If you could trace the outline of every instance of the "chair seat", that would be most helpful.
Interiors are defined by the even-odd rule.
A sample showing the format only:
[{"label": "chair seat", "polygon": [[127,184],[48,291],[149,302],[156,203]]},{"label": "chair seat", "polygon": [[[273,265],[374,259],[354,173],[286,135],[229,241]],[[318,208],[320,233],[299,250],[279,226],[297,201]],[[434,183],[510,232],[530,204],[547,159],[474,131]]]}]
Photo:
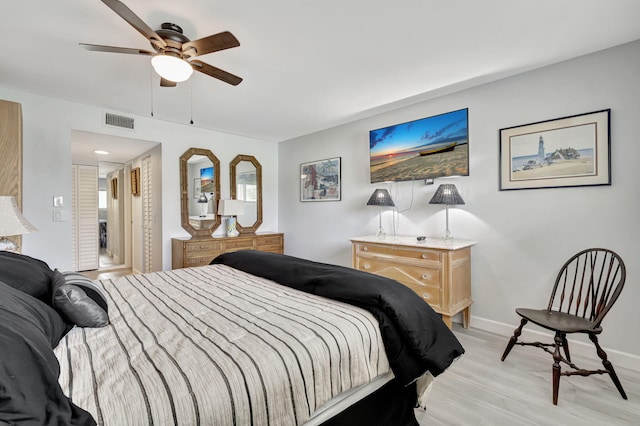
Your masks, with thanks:
[{"label": "chair seat", "polygon": [[578,332],[599,334],[603,329],[600,327],[594,327],[593,322],[578,316],[556,311],[549,311],[545,309],[540,310],[521,308],[517,308],[516,313],[522,317],[542,327],[555,331],[560,331],[566,333],[574,333]]}]

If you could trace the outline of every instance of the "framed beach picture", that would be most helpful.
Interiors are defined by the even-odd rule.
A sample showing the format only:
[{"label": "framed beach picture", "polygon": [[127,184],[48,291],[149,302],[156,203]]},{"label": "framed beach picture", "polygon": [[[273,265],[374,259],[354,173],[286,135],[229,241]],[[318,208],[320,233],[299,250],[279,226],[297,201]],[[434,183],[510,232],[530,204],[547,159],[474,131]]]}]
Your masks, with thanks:
[{"label": "framed beach picture", "polygon": [[327,159],[300,164],[300,174],[301,178],[300,191],[300,200],[304,202],[327,201],[341,201],[341,157]]},{"label": "framed beach picture", "polygon": [[206,193],[213,193],[215,185],[214,176],[214,167],[207,167],[205,168],[201,168],[200,171],[201,188],[201,192]]},{"label": "framed beach picture", "polygon": [[611,184],[610,157],[610,109],[500,129],[500,190],[545,188]]}]

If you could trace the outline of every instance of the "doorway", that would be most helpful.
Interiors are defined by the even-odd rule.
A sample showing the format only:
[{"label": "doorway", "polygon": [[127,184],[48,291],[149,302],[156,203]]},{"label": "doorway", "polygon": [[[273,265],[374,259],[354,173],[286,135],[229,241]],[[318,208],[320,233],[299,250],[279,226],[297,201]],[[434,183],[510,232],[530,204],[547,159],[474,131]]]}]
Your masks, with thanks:
[{"label": "doorway", "polygon": [[[77,271],[92,271],[92,275],[102,275],[117,276],[126,273],[149,271],[153,269],[153,265],[140,265],[137,259],[147,259],[153,256],[162,259],[161,246],[157,249],[160,253],[153,253],[155,247],[143,247],[136,238],[137,233],[148,232],[139,219],[140,198],[153,199],[153,194],[149,193],[142,197],[132,190],[131,171],[146,162],[161,161],[160,143],[72,130],[71,140],[72,144],[73,182],[72,193],[73,207],[72,230],[73,264]],[[161,176],[157,179],[160,188]],[[161,223],[158,227],[161,234]]]},{"label": "doorway", "polygon": [[[125,164],[108,162],[98,162],[98,204],[99,226],[99,261],[98,270],[102,271],[116,269],[131,268],[131,255],[124,247],[126,236],[130,234],[130,222],[125,221],[125,216],[130,217],[131,204],[125,191],[115,188],[120,196],[115,198],[113,190],[115,186],[121,187],[126,173],[122,173],[125,168]],[[130,169],[129,164],[126,168]]]}]

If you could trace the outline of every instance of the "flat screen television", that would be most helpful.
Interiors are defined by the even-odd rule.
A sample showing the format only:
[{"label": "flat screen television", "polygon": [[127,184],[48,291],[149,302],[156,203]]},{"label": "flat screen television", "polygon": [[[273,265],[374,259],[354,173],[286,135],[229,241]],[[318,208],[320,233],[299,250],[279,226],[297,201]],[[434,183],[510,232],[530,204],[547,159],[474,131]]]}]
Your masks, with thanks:
[{"label": "flat screen television", "polygon": [[370,131],[370,183],[380,182],[431,179],[449,176],[469,176],[468,129],[468,108],[390,126]]}]

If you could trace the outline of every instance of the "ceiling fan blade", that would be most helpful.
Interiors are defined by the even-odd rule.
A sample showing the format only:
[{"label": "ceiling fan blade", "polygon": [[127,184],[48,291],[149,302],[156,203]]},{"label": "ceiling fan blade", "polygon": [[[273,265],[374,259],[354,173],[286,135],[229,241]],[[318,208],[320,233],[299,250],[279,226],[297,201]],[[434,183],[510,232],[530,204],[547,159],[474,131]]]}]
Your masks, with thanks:
[{"label": "ceiling fan blade", "polygon": [[199,39],[187,42],[182,45],[182,50],[185,55],[191,57],[199,56],[214,52],[239,46],[241,44],[232,33],[227,31]]},{"label": "ceiling fan blade", "polygon": [[150,51],[133,48],[129,48],[109,46],[88,44],[83,43],[79,43],[80,46],[87,50],[92,51],[106,52],[117,53],[131,54],[146,55],[154,55],[155,53]]},{"label": "ceiling fan blade", "polygon": [[162,87],[176,87],[177,83],[166,79],[162,77],[161,76],[160,85]]},{"label": "ceiling fan blade", "polygon": [[103,0],[101,1],[110,8],[150,41],[153,45],[161,47],[166,47],[165,41],[141,19],[123,3],[117,0]]},{"label": "ceiling fan blade", "polygon": [[194,60],[189,62],[195,71],[198,71],[205,74],[218,79],[222,81],[235,86],[239,84],[243,79],[239,77],[220,69],[205,63],[198,60]]}]

